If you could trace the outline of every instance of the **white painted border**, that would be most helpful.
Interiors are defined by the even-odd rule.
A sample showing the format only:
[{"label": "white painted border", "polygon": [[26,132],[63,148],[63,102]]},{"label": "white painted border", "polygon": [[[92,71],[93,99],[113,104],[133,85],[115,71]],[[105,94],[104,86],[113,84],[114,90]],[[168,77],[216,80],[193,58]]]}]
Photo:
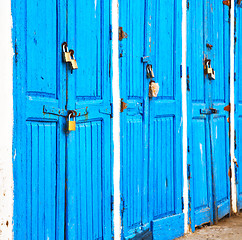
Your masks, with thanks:
[{"label": "white painted border", "polygon": [[183,130],[183,184],[184,184],[183,188],[183,192],[184,210],[183,209],[184,215],[184,232],[187,233],[189,232],[188,215],[188,189],[187,168],[187,96],[186,83],[187,79],[186,78],[187,74],[186,69],[187,45],[187,0],[182,0],[182,108]]},{"label": "white painted border", "polygon": [[119,11],[118,0],[112,0],[112,30],[113,34],[112,43],[112,51],[113,75],[112,82],[113,104],[113,131],[114,153],[113,177],[114,189],[114,215],[113,219],[114,227],[114,239],[116,240],[121,239],[121,226],[120,203],[120,100],[119,77],[119,43],[118,39],[119,31]]},{"label": "white painted border", "polygon": [[230,115],[230,144],[231,164],[231,171],[232,175],[231,180],[232,202],[232,210],[235,214],[237,211],[237,193],[236,189],[235,170],[235,166],[234,161],[236,161],[235,156],[235,152],[234,143],[235,137],[234,133],[235,125],[235,120],[234,116],[235,110],[234,106],[235,102],[234,97],[234,8],[234,1],[231,1],[230,18],[230,104],[231,108]]},{"label": "white painted border", "polygon": [[5,0],[1,1],[0,16],[0,31],[1,35],[0,44],[0,50],[1,54],[0,63],[0,80],[1,84],[0,91],[0,107],[1,111],[0,126],[1,130],[0,139],[0,239],[7,240],[13,238],[13,227],[12,223],[13,211],[13,177],[12,160],[12,156],[13,112],[13,59],[12,36],[12,27],[11,4],[11,0]]}]

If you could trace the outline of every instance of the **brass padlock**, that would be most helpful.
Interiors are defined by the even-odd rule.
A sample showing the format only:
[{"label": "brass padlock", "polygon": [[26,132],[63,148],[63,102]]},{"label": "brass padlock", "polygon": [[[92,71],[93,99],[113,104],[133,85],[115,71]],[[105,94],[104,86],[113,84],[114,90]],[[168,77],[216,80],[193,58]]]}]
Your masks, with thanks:
[{"label": "brass padlock", "polygon": [[71,121],[71,117],[72,113],[70,113],[68,117],[67,126],[67,130],[70,131],[75,131],[76,129],[76,122],[75,117],[73,117],[73,121]]},{"label": "brass padlock", "polygon": [[77,63],[74,56],[74,50],[70,50],[70,52],[71,62],[70,60],[72,70],[77,69],[78,69]]},{"label": "brass padlock", "polygon": [[147,67],[147,78],[150,78],[151,79],[155,77],[154,75],[153,68],[151,64],[148,64]]},{"label": "brass padlock", "polygon": [[67,63],[70,62],[71,62],[71,54],[68,50],[68,47],[66,42],[65,41],[62,45],[63,49],[62,55],[63,57],[63,61]]}]

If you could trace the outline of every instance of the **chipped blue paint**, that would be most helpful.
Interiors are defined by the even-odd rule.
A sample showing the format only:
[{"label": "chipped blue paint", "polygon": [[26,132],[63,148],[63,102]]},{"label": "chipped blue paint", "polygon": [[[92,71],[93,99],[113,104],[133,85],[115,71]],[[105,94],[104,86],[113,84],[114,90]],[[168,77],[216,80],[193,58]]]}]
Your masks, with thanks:
[{"label": "chipped blue paint", "polygon": [[[191,216],[190,223],[193,231],[197,226],[207,223],[211,223],[215,222],[230,212],[230,180],[228,176],[229,164],[229,139],[228,135],[229,129],[229,125],[227,121],[228,113],[224,111],[224,107],[229,104],[229,8],[220,2],[212,1],[203,2],[195,1],[189,1],[188,20],[188,63],[190,71],[189,79],[190,83],[190,91],[188,91],[188,133],[189,143],[188,162],[191,166],[190,192]],[[205,76],[203,63],[205,58],[211,59],[211,64],[216,73],[216,78],[213,82]],[[214,107],[219,113],[210,115],[201,114],[201,110],[209,109]],[[213,45],[211,50],[206,44]]]},{"label": "chipped blue paint", "polygon": [[[151,228],[152,222],[162,220],[164,227],[169,219],[182,214],[182,156],[181,131],[179,131],[181,122],[181,82],[180,75],[181,53],[181,16],[182,10],[180,1],[165,2],[158,0],[120,1],[120,25],[129,37],[120,41],[120,50],[122,54],[120,60],[121,96],[128,105],[121,115],[121,154],[122,169],[121,190],[124,201],[124,208],[122,212],[123,234],[124,239],[132,239],[137,234]],[[149,80],[146,76],[146,69],[147,63],[152,64],[155,76],[154,80],[160,84],[160,91],[157,98],[149,99],[148,95],[149,87]],[[168,236],[181,236],[184,232],[184,217],[177,218],[177,224],[182,230],[177,235],[168,230]],[[158,240],[163,228],[156,227],[153,233],[154,238]],[[141,112],[137,109],[144,108]],[[158,16],[162,12],[162,17]]]},{"label": "chipped blue paint", "polygon": [[[15,239],[112,239],[111,195],[112,193],[111,148],[111,84],[109,72],[110,58],[110,1],[91,1],[87,0],[79,1],[55,0],[44,1],[30,0],[19,1],[15,0],[12,4],[14,25],[13,36],[15,47],[14,84],[14,109],[15,113],[14,142],[16,150],[16,157],[14,163],[14,231]],[[44,104],[51,109],[64,109],[64,111],[72,109],[87,109],[87,114],[76,117],[77,123],[75,132],[65,133],[66,123],[65,117],[42,112]],[[79,69],[72,72],[62,60],[62,46],[63,41],[68,41],[69,48],[75,49],[75,55]]]}]

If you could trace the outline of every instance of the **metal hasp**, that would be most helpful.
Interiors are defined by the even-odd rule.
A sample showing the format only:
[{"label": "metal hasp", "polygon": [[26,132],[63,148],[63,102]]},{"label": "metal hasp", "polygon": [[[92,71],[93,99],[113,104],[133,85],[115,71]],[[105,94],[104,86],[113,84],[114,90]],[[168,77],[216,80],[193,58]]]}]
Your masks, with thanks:
[{"label": "metal hasp", "polygon": [[121,98],[121,103],[120,112],[122,112],[126,109],[127,109],[128,106],[127,103],[126,104],[123,100],[123,98]]},{"label": "metal hasp", "polygon": [[86,108],[82,108],[74,110],[68,110],[68,111],[64,109],[57,108],[46,105],[43,105],[43,113],[46,114],[50,114],[58,116],[67,117],[69,116],[70,111],[73,112],[74,112],[76,118],[77,117],[83,116],[87,114],[88,114],[87,106]]},{"label": "metal hasp", "polygon": [[119,41],[123,41],[122,40],[127,38],[128,37],[127,33],[123,31],[123,27],[119,27]]},{"label": "metal hasp", "polygon": [[225,0],[227,1],[223,1],[223,4],[228,6],[231,7],[231,1],[229,0]]},{"label": "metal hasp", "polygon": [[214,114],[218,114],[218,110],[213,108],[208,108],[210,109],[200,109],[200,114],[209,115]]}]

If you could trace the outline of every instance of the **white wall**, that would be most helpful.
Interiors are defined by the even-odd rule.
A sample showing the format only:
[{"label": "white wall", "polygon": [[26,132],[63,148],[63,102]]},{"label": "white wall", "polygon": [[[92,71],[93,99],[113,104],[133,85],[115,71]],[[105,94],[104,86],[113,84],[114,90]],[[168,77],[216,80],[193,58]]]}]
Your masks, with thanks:
[{"label": "white wall", "polygon": [[0,108],[1,112],[0,117],[0,240],[5,240],[12,239],[13,236],[12,231],[13,199],[13,185],[12,162],[12,139],[13,117],[13,97],[12,93],[13,87],[13,57],[12,38],[11,34],[12,28],[11,5],[11,0],[5,0],[1,1],[0,14],[0,51],[1,55],[0,60]]}]

